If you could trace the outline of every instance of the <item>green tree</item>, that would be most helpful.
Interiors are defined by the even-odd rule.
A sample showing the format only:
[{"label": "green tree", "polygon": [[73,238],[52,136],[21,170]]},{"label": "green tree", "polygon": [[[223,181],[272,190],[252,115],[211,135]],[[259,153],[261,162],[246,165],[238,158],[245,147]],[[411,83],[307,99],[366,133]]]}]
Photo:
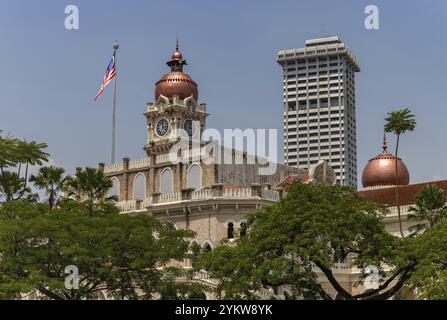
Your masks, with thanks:
[{"label": "green tree", "polygon": [[412,250],[418,257],[419,261],[409,283],[413,289],[417,289],[419,298],[433,300],[447,300],[447,220],[443,219],[433,227],[414,239]]},{"label": "green tree", "polygon": [[[38,198],[27,186],[29,165],[41,165],[48,159],[48,155],[42,151],[47,145],[0,136],[0,193],[7,201],[0,204],[0,299],[15,299],[24,293],[37,292],[49,299],[65,300],[94,298],[99,292],[104,291],[115,298],[150,299],[156,294],[163,295],[174,293],[176,297],[181,299],[201,297],[201,286],[190,282],[176,283],[175,278],[186,274],[179,264],[189,256],[189,243],[194,234],[190,231],[176,230],[170,223],[160,221],[146,214],[121,215],[105,196],[113,183],[100,171],[90,168],[78,170],[74,176],[63,178],[64,168],[44,167],[29,179],[38,189],[45,190],[48,196],[48,204],[37,203]],[[75,266],[79,271],[79,288],[70,288],[65,285],[67,266]],[[22,165],[26,174],[21,174]],[[58,197],[62,191],[65,197]]]},{"label": "green tree", "polygon": [[57,204],[58,198],[63,188],[65,170],[62,168],[58,168],[51,166],[49,167],[41,167],[37,175],[31,175],[30,179],[29,181],[33,183],[35,187],[41,190],[45,190],[46,194],[48,197],[49,210],[53,210],[56,204]]},{"label": "green tree", "polygon": [[105,202],[109,202],[107,196],[108,190],[113,186],[113,182],[99,170],[92,168],[86,168],[82,170],[77,170],[76,175],[66,177],[63,188],[64,189],[66,198],[69,199],[86,204],[89,209],[91,214],[93,214],[95,205],[100,204]]},{"label": "green tree", "polygon": [[[2,136],[0,130],[0,189],[3,197],[8,201],[22,199],[30,190],[27,186],[29,166],[41,165],[48,160],[49,155],[43,151],[47,146],[46,144],[33,141],[29,142],[25,140],[20,140],[9,136]],[[23,174],[23,166],[25,171]]]},{"label": "green tree", "polygon": [[411,219],[424,222],[409,228],[417,234],[422,231],[433,227],[447,216],[447,198],[444,192],[444,190],[435,185],[427,185],[422,188],[417,195],[415,201],[415,205],[409,209],[410,214],[407,216]]},{"label": "green tree", "polygon": [[385,120],[385,131],[389,133],[394,133],[396,136],[396,142],[395,157],[396,155],[395,168],[396,184],[395,188],[398,213],[399,225],[401,237],[404,237],[402,226],[401,211],[399,199],[399,189],[398,154],[400,139],[401,135],[408,131],[414,131],[416,124],[415,117],[408,108],[404,108],[406,109],[390,112]]},{"label": "green tree", "polygon": [[86,168],[82,170],[77,170],[76,174],[72,177],[67,177],[65,185],[68,196],[74,197],[78,201],[89,201],[93,202],[98,201],[103,201],[106,197],[108,191],[113,185],[112,181],[104,175],[104,173],[94,168]]},{"label": "green tree", "polygon": [[0,184],[0,193],[4,196],[6,201],[9,201],[19,199],[21,194],[25,194],[31,192],[30,188],[26,186],[26,182],[24,178],[19,176],[16,172],[13,172],[5,170],[0,174],[1,183]]},{"label": "green tree", "polygon": [[[247,222],[247,233],[233,244],[224,243],[211,252],[202,256],[198,268],[202,268],[210,272],[211,276],[219,280],[217,291],[218,295],[231,299],[257,298],[255,292],[262,288],[271,288],[287,284],[293,286],[293,296],[326,299],[333,299],[323,288],[317,278],[315,267],[318,267],[342,299],[386,299],[391,297],[405,284],[414,269],[415,259],[406,248],[411,239],[397,238],[385,231],[383,217],[388,213],[386,209],[368,201],[350,188],[339,186],[321,186],[297,183],[291,188],[286,198],[263,210],[250,215]],[[332,265],[343,260],[350,258],[355,266],[362,270],[371,265],[377,266],[380,273],[385,279],[377,289],[354,295],[344,289],[333,274]],[[381,268],[386,264],[392,271],[387,273]],[[364,271],[360,280],[368,274]]]},{"label": "green tree", "polygon": [[[70,204],[69,208],[59,207],[50,212],[47,205],[31,203],[23,201],[15,201],[4,204],[0,210],[0,298],[8,299],[16,297],[20,293],[30,292],[37,290],[46,297],[59,300],[90,299],[103,290],[118,299],[126,298],[133,299],[151,299],[154,294],[163,290],[173,277],[182,275],[182,269],[175,266],[186,257],[189,243],[188,239],[194,235],[189,231],[176,230],[165,223],[145,214],[131,215],[120,215],[113,205],[103,204],[102,210],[90,215],[84,204]],[[65,270],[66,266],[76,266],[79,271],[79,290],[65,287]]]}]

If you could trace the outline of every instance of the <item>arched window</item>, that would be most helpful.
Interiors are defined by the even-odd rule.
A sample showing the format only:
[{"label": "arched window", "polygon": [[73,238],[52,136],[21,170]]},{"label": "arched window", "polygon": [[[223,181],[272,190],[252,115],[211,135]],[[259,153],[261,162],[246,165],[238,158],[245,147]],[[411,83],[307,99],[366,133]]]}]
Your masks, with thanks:
[{"label": "arched window", "polygon": [[192,164],[194,165],[191,165],[188,171],[187,180],[187,184],[188,188],[201,189],[202,187],[202,171],[200,166],[196,164]]},{"label": "arched window", "polygon": [[133,191],[133,199],[136,200],[143,200],[147,197],[145,195],[146,183],[146,179],[144,175],[145,174],[139,173],[135,176],[134,180]]},{"label": "arched window", "polygon": [[160,193],[163,194],[171,194],[174,192],[174,188],[173,173],[171,169],[167,168],[163,170],[160,176]]},{"label": "arched window", "polygon": [[210,245],[211,244],[206,243],[203,248],[203,251],[206,252],[210,252],[212,249]]},{"label": "arched window", "polygon": [[241,223],[240,226],[240,236],[242,237],[246,235],[247,233],[247,227],[246,223]]},{"label": "arched window", "polygon": [[229,223],[227,227],[227,238],[230,239],[234,239],[234,225],[233,223]]},{"label": "arched window", "polygon": [[115,177],[111,179],[113,184],[112,187],[113,188],[110,188],[108,192],[108,198],[115,197],[117,198],[114,200],[118,201],[118,199],[120,191],[120,184],[118,178]]}]

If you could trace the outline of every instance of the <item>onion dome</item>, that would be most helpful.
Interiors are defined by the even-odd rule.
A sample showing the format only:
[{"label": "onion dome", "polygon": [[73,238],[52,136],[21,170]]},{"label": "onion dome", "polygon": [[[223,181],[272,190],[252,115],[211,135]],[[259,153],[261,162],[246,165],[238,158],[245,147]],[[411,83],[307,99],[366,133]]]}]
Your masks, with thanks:
[{"label": "onion dome", "polygon": [[183,72],[183,66],[187,64],[179,50],[178,41],[177,42],[176,49],[172,56],[171,60],[167,62],[167,66],[171,67],[171,72],[165,75],[156,83],[155,94],[155,99],[157,99],[162,95],[168,98],[178,95],[180,98],[182,100],[191,96],[192,94],[197,101],[198,99],[198,86],[194,80],[190,76]]},{"label": "onion dome", "polygon": [[177,45],[176,50],[172,55],[171,59],[174,60],[183,60],[183,56],[182,56],[181,52],[178,51],[178,47]]},{"label": "onion dome", "polygon": [[[396,185],[396,157],[387,151],[387,146],[386,137],[384,137],[383,152],[370,160],[363,171],[362,182],[364,188],[378,187],[383,186],[392,186]],[[404,162],[399,157],[397,160],[398,185],[409,185],[410,176],[407,168]]]}]

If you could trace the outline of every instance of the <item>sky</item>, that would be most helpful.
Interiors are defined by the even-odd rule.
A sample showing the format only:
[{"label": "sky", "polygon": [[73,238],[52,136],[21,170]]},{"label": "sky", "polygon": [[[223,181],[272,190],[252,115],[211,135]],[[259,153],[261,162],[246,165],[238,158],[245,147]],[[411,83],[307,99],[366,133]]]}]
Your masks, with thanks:
[{"label": "sky", "polygon": [[[182,52],[188,63],[186,70],[199,85],[199,101],[207,103],[209,115],[207,126],[219,130],[237,128],[279,129],[282,138],[283,107],[282,100],[282,69],[275,61],[277,52],[282,49],[303,47],[306,39],[337,35],[349,46],[359,61],[362,71],[356,74],[358,156],[359,179],[368,160],[381,152],[384,120],[388,112],[408,106],[417,117],[417,130],[402,136],[400,154],[408,166],[413,183],[447,178],[446,106],[447,64],[447,0],[409,1],[318,0],[308,1],[263,0],[190,1],[48,0],[44,1],[0,0],[0,130],[18,137],[48,143],[53,164],[64,167],[69,173],[79,166],[95,166],[100,162],[110,162],[112,99],[112,87],[107,87],[100,102],[93,102],[112,52],[112,43],[119,40],[118,73],[117,158],[128,157],[139,160],[145,156],[142,148],[146,141],[145,103],[154,100],[154,84],[161,76],[169,71],[165,63],[172,54],[178,33]],[[365,7],[371,3],[379,8],[379,30],[368,30],[364,27]],[[66,5],[76,5],[79,9],[79,30],[67,30],[64,25]],[[389,136],[390,149],[394,147],[395,137]],[[282,149],[283,142],[279,139],[277,148]]]}]

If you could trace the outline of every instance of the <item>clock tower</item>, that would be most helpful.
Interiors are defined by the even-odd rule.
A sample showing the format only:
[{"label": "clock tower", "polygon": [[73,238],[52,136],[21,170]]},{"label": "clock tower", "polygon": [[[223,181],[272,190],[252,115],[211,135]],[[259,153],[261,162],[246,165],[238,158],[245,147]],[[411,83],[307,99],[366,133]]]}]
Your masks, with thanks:
[{"label": "clock tower", "polygon": [[165,75],[156,83],[155,90],[155,103],[147,103],[147,110],[144,114],[147,120],[147,131],[148,129],[147,143],[144,149],[148,156],[168,154],[173,145],[183,138],[200,141],[200,134],[204,131],[207,115],[206,104],[198,104],[198,86],[194,80],[187,74],[183,72],[183,68],[187,63],[179,50],[178,41],[177,42],[176,49],[167,65],[171,68],[171,72]]}]

